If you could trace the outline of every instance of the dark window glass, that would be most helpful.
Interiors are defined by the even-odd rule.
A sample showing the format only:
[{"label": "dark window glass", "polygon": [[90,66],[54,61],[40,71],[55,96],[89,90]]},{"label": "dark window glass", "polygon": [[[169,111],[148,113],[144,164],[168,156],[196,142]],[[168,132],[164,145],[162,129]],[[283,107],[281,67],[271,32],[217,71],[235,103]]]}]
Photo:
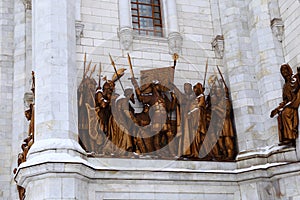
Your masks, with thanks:
[{"label": "dark window glass", "polygon": [[161,17],[160,0],[131,0],[132,19],[133,27],[134,31],[139,34],[142,35],[161,36],[163,35],[162,30],[162,21]]}]

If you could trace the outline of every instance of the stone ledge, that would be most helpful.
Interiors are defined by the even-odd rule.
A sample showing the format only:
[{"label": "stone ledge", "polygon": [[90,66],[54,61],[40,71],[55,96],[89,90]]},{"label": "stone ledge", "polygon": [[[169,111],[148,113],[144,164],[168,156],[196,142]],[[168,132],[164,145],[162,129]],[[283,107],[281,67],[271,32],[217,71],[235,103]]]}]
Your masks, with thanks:
[{"label": "stone ledge", "polygon": [[70,139],[59,139],[55,138],[57,139],[50,139],[40,140],[34,143],[30,149],[28,155],[28,160],[36,156],[40,156],[40,154],[44,152],[45,153],[48,155],[47,153],[48,151],[52,152],[55,151],[56,153],[65,152],[69,153],[72,152],[75,154],[77,154],[82,155],[82,159],[84,157],[86,157],[86,153],[82,148],[77,141]]},{"label": "stone ledge", "polygon": [[290,162],[294,162],[298,161],[296,151],[294,147],[282,146],[277,146],[273,145],[268,147],[246,151],[240,152],[236,159],[237,161],[237,165],[238,169],[248,168],[248,167],[267,164],[270,163]]},{"label": "stone ledge", "polygon": [[158,160],[148,160],[116,159],[113,158],[101,159],[96,158],[91,164],[90,159],[84,160],[79,157],[73,157],[66,153],[49,153],[49,154],[33,158],[26,162],[21,164],[16,174],[15,179],[19,183],[25,182],[26,177],[33,177],[49,173],[69,174],[71,173],[80,175],[89,179],[114,179],[119,180],[123,179],[128,180],[163,180],[186,181],[200,181],[235,182],[265,178],[270,178],[276,175],[285,174],[300,171],[300,166],[298,162],[290,163],[286,162],[276,163],[271,163],[253,166],[241,169],[235,169],[235,163],[220,163],[203,161],[196,163],[193,161],[174,161],[168,164],[167,166],[166,161]]}]

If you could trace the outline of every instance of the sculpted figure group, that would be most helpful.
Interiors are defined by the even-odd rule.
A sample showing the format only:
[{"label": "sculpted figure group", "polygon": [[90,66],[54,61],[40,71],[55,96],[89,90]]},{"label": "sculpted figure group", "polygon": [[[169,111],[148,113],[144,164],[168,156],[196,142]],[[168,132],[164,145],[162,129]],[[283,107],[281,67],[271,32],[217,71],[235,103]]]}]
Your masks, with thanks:
[{"label": "sculpted figure group", "polygon": [[[120,81],[122,89],[122,84],[120,80],[125,70],[116,70],[113,61],[112,62],[116,73],[111,80],[104,79],[103,85],[100,84],[100,78],[97,86],[96,81],[88,80],[90,76],[85,75],[78,89],[79,125],[79,137],[81,144],[86,151],[92,154],[104,156],[122,157],[153,158],[174,158],[192,160],[226,160],[230,161],[235,159],[236,151],[236,137],[232,120],[233,118],[228,88],[223,78],[219,80],[215,79],[210,86],[211,89],[209,95],[204,95],[205,89],[201,83],[196,83],[194,86],[189,83],[184,83],[183,93],[172,83],[162,85],[161,80],[154,79],[150,82],[140,86],[134,76],[130,61],[132,87],[123,89],[123,94],[120,95],[115,92],[116,81]],[[218,118],[217,124],[210,124],[212,117]],[[199,156],[200,151],[205,152],[205,156]],[[89,99],[94,99],[94,102],[89,102]],[[88,115],[79,115],[84,112]],[[93,90],[96,95],[91,95]],[[87,74],[88,70],[83,73]],[[152,73],[160,73],[156,71]]]}]

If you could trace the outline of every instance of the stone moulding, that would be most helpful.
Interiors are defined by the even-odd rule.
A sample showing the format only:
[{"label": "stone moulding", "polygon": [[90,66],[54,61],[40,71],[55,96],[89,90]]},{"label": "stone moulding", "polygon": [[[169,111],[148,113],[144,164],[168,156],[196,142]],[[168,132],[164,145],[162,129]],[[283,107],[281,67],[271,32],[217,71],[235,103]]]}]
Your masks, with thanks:
[{"label": "stone moulding", "polygon": [[281,18],[273,18],[270,23],[271,23],[271,28],[274,35],[275,35],[279,42],[282,42],[283,38],[284,30],[284,26],[283,22]]},{"label": "stone moulding", "polygon": [[[126,159],[104,158],[89,158],[85,160],[79,157],[74,157],[64,153],[49,153],[49,155],[45,155],[40,158],[35,158],[20,165],[15,177],[15,180],[23,186],[25,186],[32,177],[38,178],[39,175],[60,173],[73,174],[77,174],[90,179],[97,179],[108,178],[106,172],[116,172],[114,173],[109,173],[110,179],[134,179],[134,178],[146,180],[166,180],[181,181],[185,180],[194,181],[215,181],[236,182],[248,180],[260,179],[263,172],[265,178],[269,178],[278,175],[283,171],[290,173],[298,172],[300,168],[299,162],[278,162],[253,165],[252,166],[238,169],[236,168],[238,163],[234,162],[227,162],[221,163],[209,162],[179,161],[157,160],[138,160]],[[179,173],[184,173],[184,176],[172,176],[172,174],[177,174]],[[293,170],[290,170],[289,166],[291,166]]]},{"label": "stone moulding", "polygon": [[133,41],[133,32],[132,28],[128,27],[123,27],[119,30],[118,34],[120,39],[121,47],[125,50],[129,50],[131,48]]},{"label": "stone moulding", "polygon": [[[68,183],[67,179],[74,180],[70,183],[90,186],[89,194],[86,191],[78,192],[74,190],[74,196],[82,195],[81,199],[88,199],[90,194],[106,195],[116,192],[115,187],[120,188],[123,193],[137,193],[142,196],[145,192],[149,194],[169,192],[178,195],[183,195],[182,191],[176,187],[184,187],[184,194],[188,193],[196,195],[211,194],[217,195],[227,194],[240,197],[240,194],[244,192],[245,187],[249,187],[249,182],[260,187],[251,190],[251,192],[262,194],[265,196],[270,196],[275,195],[286,196],[286,190],[282,186],[281,180],[293,176],[298,176],[300,169],[299,161],[290,161],[282,162],[278,160],[267,162],[255,162],[249,157],[245,160],[234,162],[217,162],[205,161],[201,162],[189,161],[162,160],[156,159],[151,160],[147,159],[127,159],[105,158],[90,158],[76,153],[73,155],[69,153],[53,150],[36,155],[26,162],[21,164],[14,178],[22,186],[26,188],[36,184],[40,184],[41,180],[49,185],[49,180],[56,180],[64,183]],[[286,158],[288,152],[295,152],[295,149],[285,148],[275,150],[279,158]],[[272,157],[271,150],[267,149],[263,154],[268,157]],[[239,168],[240,162],[248,162],[247,166]],[[133,182],[136,184],[129,188],[127,182]],[[212,189],[207,194],[206,189]],[[66,198],[62,193],[61,199]],[[33,195],[36,191],[30,191]],[[48,192],[46,195],[51,196]],[[245,198],[236,198],[239,199],[247,199]],[[146,183],[147,187],[143,187]]]},{"label": "stone moulding", "polygon": [[180,54],[180,51],[181,53],[183,43],[183,39],[180,33],[178,32],[171,32],[168,36],[168,43],[169,49],[169,53],[172,55],[176,53],[176,54]]},{"label": "stone moulding", "polygon": [[76,40],[77,44],[78,44],[81,37],[83,37],[83,34],[84,24],[80,23],[81,22],[76,22],[75,26],[76,34]]},{"label": "stone moulding", "polygon": [[224,39],[223,35],[217,35],[213,40],[211,44],[212,44],[212,47],[215,53],[215,56],[218,58],[222,59],[224,54]]}]

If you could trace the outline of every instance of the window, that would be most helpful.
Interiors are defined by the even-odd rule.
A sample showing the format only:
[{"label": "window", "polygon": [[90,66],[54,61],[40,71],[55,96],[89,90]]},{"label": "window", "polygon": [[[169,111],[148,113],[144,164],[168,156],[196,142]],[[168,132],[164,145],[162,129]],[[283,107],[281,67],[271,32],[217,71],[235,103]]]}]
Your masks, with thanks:
[{"label": "window", "polygon": [[160,0],[131,0],[132,21],[133,29],[135,32],[141,35],[159,36],[163,36],[162,27],[161,11]]}]

